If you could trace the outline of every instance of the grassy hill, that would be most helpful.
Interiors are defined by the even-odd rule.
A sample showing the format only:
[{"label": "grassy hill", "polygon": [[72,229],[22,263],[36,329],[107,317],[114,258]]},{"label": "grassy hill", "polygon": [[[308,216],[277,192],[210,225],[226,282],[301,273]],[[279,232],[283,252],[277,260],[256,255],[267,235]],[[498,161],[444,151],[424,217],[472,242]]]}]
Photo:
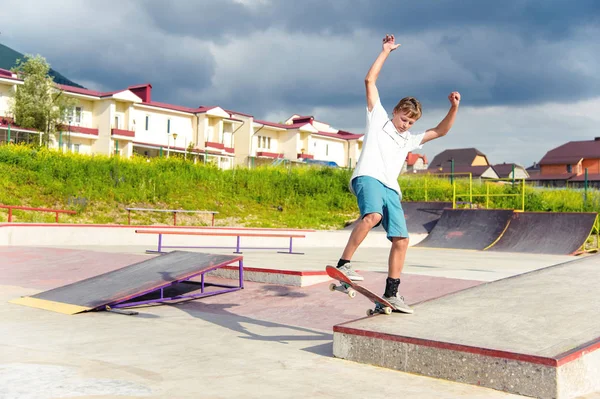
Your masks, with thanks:
[{"label": "grassy hill", "polygon": [[[216,224],[224,226],[239,226],[338,229],[358,216],[356,202],[348,187],[351,170],[313,167],[291,168],[270,166],[251,169],[220,170],[214,165],[196,164],[178,157],[146,159],[141,157],[126,159],[94,155],[66,154],[43,148],[39,149],[18,145],[0,145],[0,204],[77,210],[77,215],[62,215],[60,222],[127,224],[127,207],[202,210],[217,210]],[[597,211],[600,203],[600,195],[597,190],[589,190],[586,202],[582,191],[567,189],[556,190],[526,187],[526,211],[563,211],[568,212]],[[448,201],[452,199],[453,188],[448,179],[443,178],[402,175],[400,181],[405,201]],[[483,195],[487,191],[494,196],[489,199],[489,208],[516,208],[520,206],[520,187],[509,184],[494,184],[490,187],[473,181],[473,196],[477,206],[485,205],[487,201]],[[172,215],[165,213],[138,213],[133,216],[134,224],[172,224]],[[22,211],[14,211],[14,222],[53,222],[54,214]],[[186,225],[208,224],[210,219],[194,214],[179,214],[177,224]],[[457,179],[457,193],[468,193],[469,180]],[[6,210],[0,210],[0,221],[6,221]]]},{"label": "grassy hill", "polygon": [[[0,43],[0,68],[8,70],[16,66],[17,59],[23,59],[24,55]],[[73,86],[82,88],[84,87],[72,81],[51,68],[49,73],[54,79],[55,83]]]}]

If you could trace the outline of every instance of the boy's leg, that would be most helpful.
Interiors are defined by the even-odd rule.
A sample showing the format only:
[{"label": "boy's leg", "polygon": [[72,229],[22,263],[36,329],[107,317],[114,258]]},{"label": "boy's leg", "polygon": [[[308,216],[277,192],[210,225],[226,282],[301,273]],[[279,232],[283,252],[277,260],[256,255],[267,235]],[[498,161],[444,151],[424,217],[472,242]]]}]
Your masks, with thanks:
[{"label": "boy's leg", "polygon": [[408,232],[404,215],[400,202],[399,195],[390,189],[387,197],[386,195],[386,209],[382,222],[386,230],[388,239],[392,242],[388,262],[388,275],[384,294],[384,298],[387,300],[399,310],[404,313],[413,313],[414,311],[404,302],[404,298],[399,295],[400,276],[403,269],[409,242]]},{"label": "boy's leg", "polygon": [[361,281],[365,279],[352,269],[351,261],[352,257],[359,246],[368,234],[371,229],[379,224],[382,218],[383,208],[383,201],[385,194],[384,187],[381,182],[373,178],[366,176],[359,176],[352,181],[352,186],[356,195],[361,217],[353,229],[337,266],[343,272],[352,280],[357,281]]},{"label": "boy's leg", "polygon": [[344,250],[342,255],[342,259],[349,260],[351,259],[354,253],[359,246],[366,237],[371,229],[377,225],[381,221],[382,215],[378,213],[371,213],[366,215],[357,222],[350,236],[347,244]]}]

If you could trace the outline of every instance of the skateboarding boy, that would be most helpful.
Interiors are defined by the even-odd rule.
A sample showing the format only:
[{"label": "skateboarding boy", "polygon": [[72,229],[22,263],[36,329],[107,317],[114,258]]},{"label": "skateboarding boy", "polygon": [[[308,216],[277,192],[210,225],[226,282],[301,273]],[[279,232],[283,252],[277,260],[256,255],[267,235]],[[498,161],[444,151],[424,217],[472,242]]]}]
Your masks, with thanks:
[{"label": "skateboarding boy", "polygon": [[400,278],[408,246],[408,233],[405,219],[401,204],[401,192],[398,182],[398,178],[409,151],[422,148],[424,143],[446,135],[453,125],[458,110],[461,97],[458,92],[453,92],[448,96],[451,106],[446,116],[436,127],[419,134],[413,134],[409,130],[422,114],[420,102],[412,97],[403,98],[393,110],[391,120],[381,104],[376,82],[382,67],[390,53],[399,47],[393,35],[387,35],[383,40],[382,51],[372,65],[365,79],[367,106],[367,121],[362,151],[350,182],[350,189],[356,196],[361,216],[354,228],[337,266],[339,270],[346,274],[351,280],[360,281],[365,279],[354,271],[351,264],[352,256],[372,228],[382,224],[391,243],[388,265],[388,270],[384,298],[403,313],[414,313],[399,294]]}]

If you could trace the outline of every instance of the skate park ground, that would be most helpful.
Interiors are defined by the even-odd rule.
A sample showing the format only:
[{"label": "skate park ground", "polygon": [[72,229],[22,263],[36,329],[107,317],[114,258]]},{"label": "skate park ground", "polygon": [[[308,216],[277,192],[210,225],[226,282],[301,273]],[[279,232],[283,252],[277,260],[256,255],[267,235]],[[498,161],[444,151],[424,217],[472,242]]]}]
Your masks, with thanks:
[{"label": "skate park ground", "polygon": [[[395,396],[411,398],[486,398],[521,397],[495,390],[381,368],[333,357],[333,326],[363,318],[371,303],[359,296],[355,300],[329,290],[327,280],[303,287],[246,281],[244,290],[185,302],[136,308],[138,316],[127,316],[106,312],[92,312],[76,315],[66,315],[8,303],[15,298],[30,295],[123,267],[154,256],[143,253],[150,247],[133,238],[130,245],[121,238],[105,245],[93,245],[84,238],[61,245],[59,236],[53,245],[37,245],[33,238],[23,245],[0,245],[0,304],[2,341],[0,345],[0,398],[156,398],[303,397],[343,398],[348,397],[385,398]],[[414,304],[479,285],[570,261],[574,256],[504,253],[410,247],[402,281],[402,292],[408,303]],[[338,259],[349,232],[311,233],[322,246],[297,246],[305,255],[278,254],[274,251],[244,251],[244,267],[301,271],[319,271]],[[354,259],[355,266],[365,277],[365,285],[379,294],[386,278],[388,250],[381,233],[374,232],[375,238],[359,249]],[[206,249],[202,252],[227,253],[232,251]],[[600,397],[592,393],[585,398]]]}]

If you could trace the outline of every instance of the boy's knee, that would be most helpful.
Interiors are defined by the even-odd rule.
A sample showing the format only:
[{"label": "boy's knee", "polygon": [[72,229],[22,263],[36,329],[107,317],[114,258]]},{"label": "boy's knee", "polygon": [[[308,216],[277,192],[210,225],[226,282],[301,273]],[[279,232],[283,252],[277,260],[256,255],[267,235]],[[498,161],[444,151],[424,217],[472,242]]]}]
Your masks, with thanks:
[{"label": "boy's knee", "polygon": [[409,244],[409,238],[407,237],[393,237],[392,240],[392,245],[397,248],[400,249],[405,250],[408,248]]},{"label": "boy's knee", "polygon": [[363,217],[363,221],[372,227],[373,227],[378,224],[381,220],[382,219],[382,215],[378,213],[369,213]]}]

